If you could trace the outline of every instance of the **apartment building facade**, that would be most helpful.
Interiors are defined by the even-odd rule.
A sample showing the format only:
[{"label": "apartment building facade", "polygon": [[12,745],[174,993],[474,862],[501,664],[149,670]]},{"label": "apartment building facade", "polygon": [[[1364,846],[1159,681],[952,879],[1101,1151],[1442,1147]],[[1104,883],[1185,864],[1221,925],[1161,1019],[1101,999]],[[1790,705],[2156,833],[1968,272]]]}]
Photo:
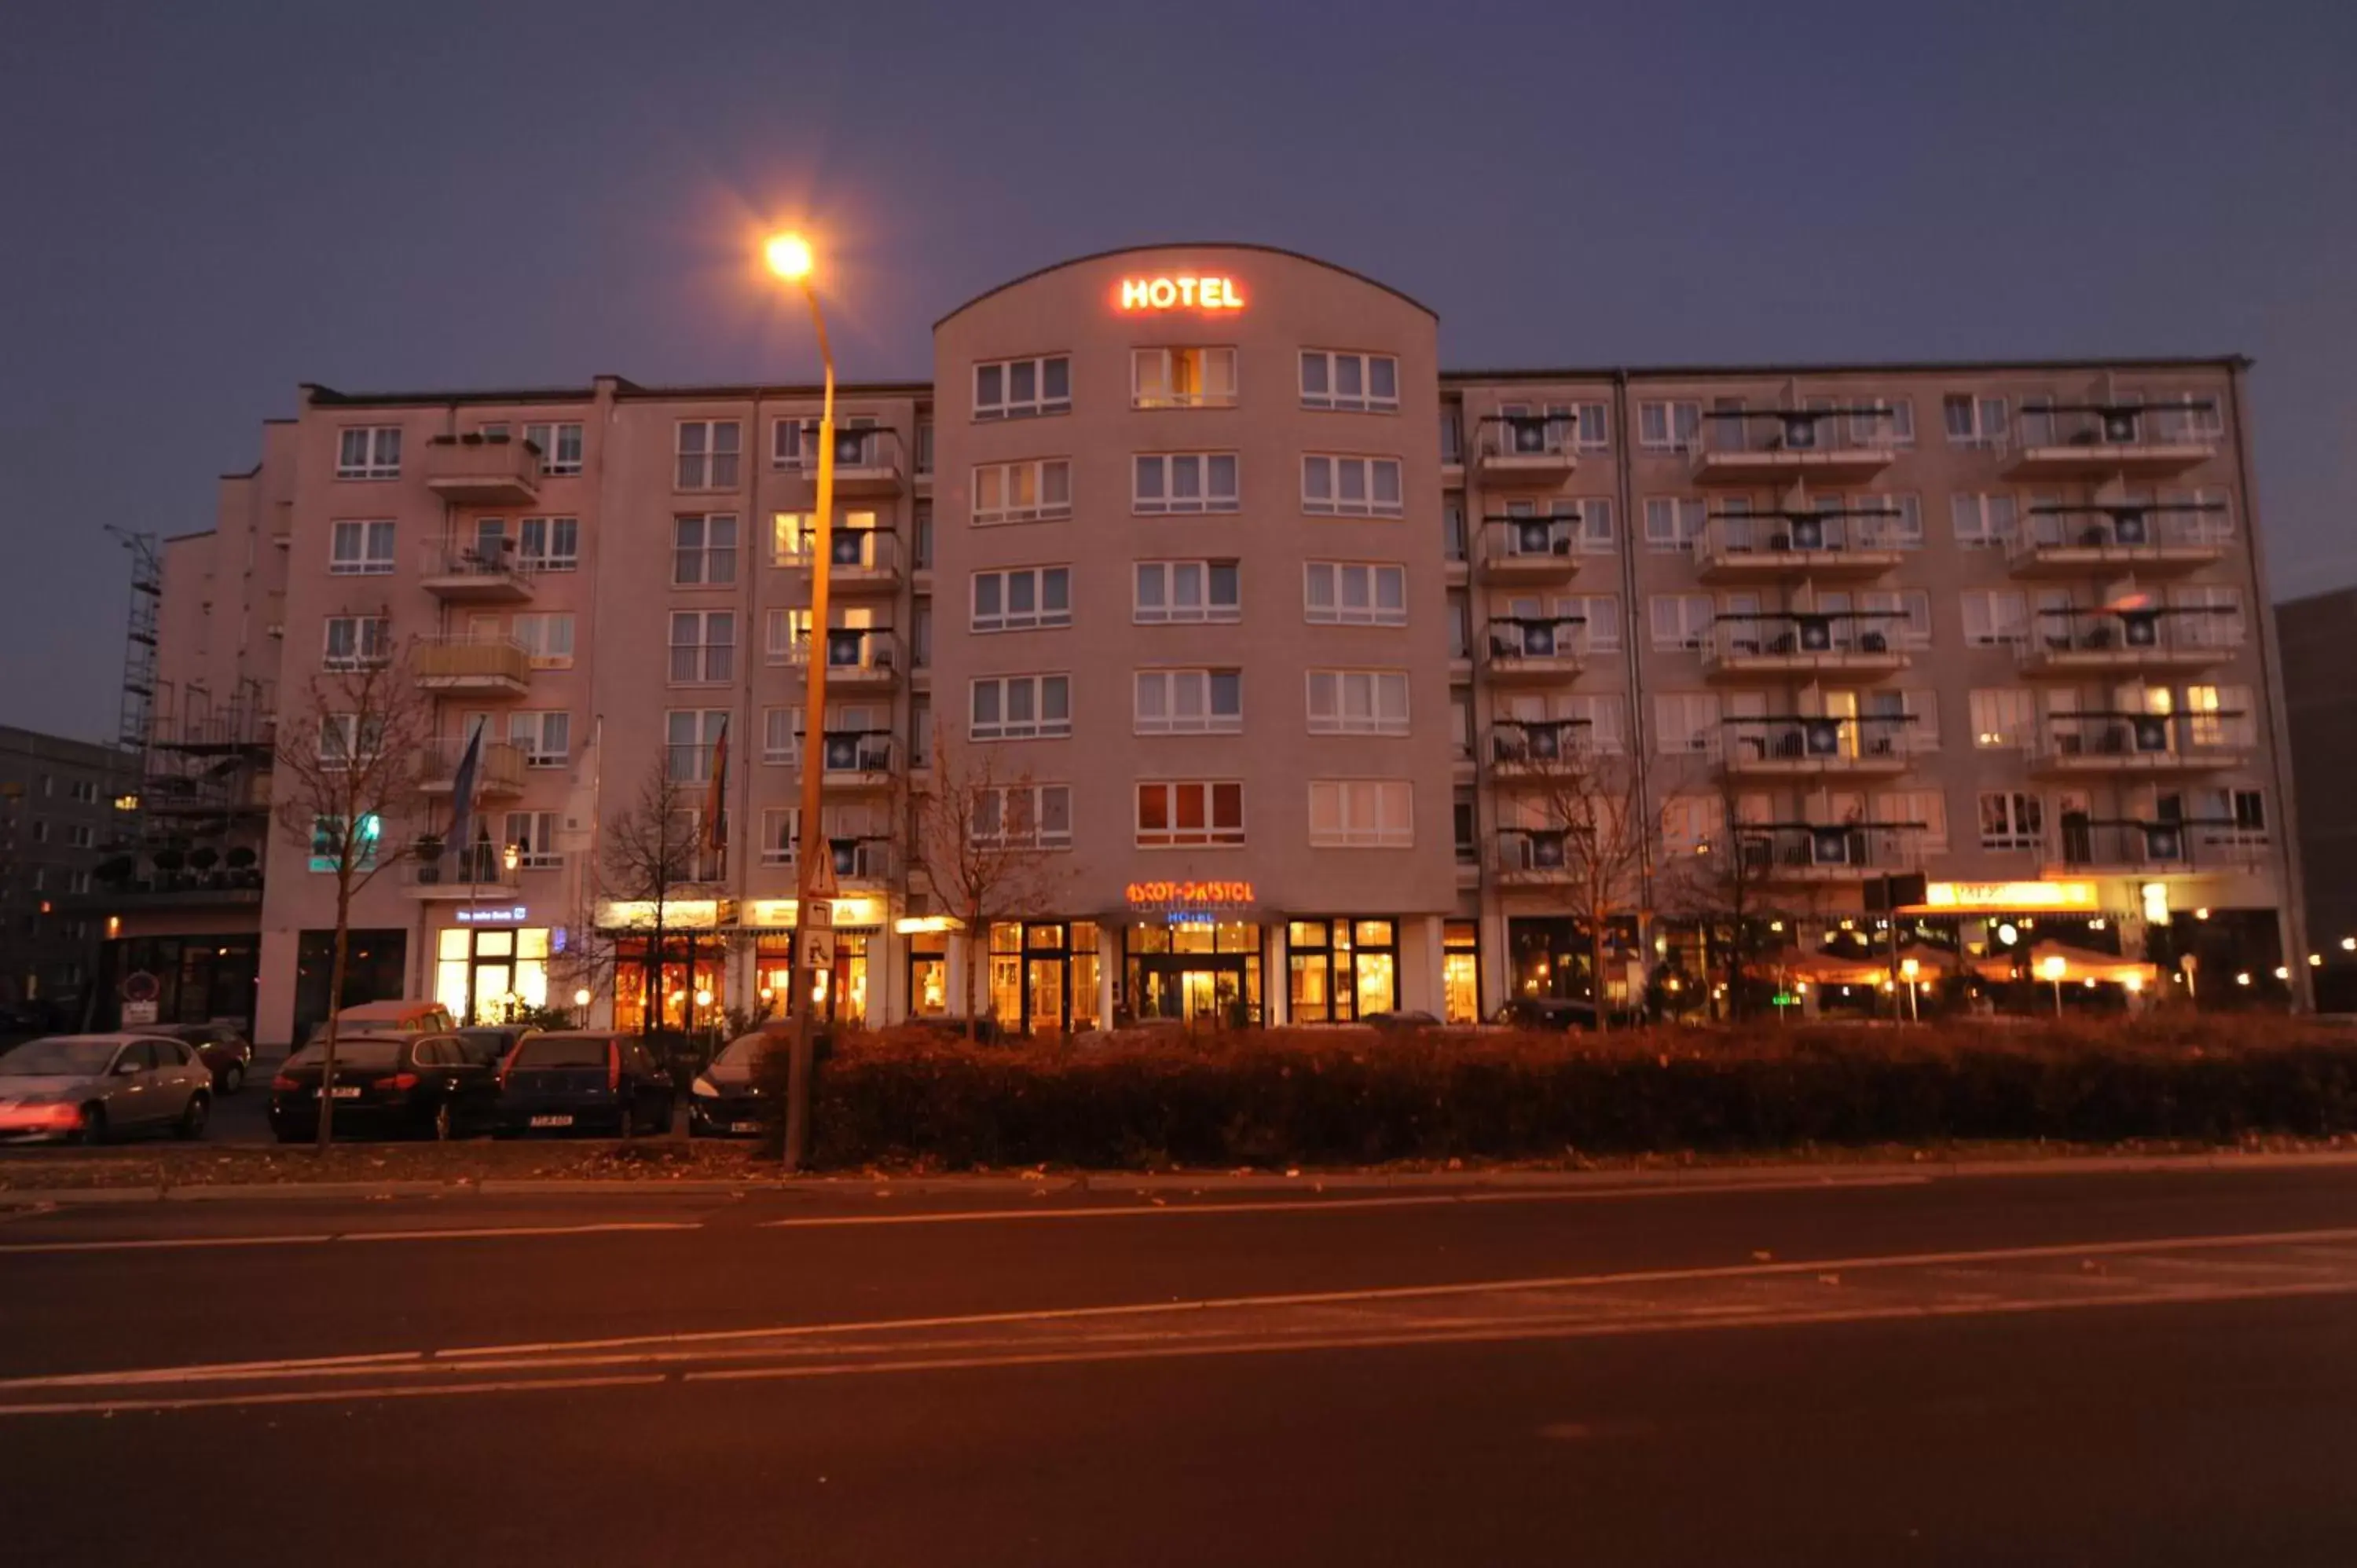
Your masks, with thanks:
[{"label": "apartment building facade", "polygon": [[0,725],[0,1013],[12,1024],[68,1027],[80,1024],[93,984],[101,930],[79,904],[103,865],[118,852],[127,821],[122,800],[137,775],[125,753],[117,747]]},{"label": "apartment building facade", "polygon": [[[441,996],[463,1013],[569,1000],[577,970],[594,1017],[683,1021],[781,993],[792,946],[803,660],[826,660],[829,703],[817,726],[842,940],[831,1005],[869,1022],[963,1010],[968,988],[1008,1026],[1075,1029],[1135,1015],[1322,1023],[1403,1009],[1478,1018],[1513,995],[1586,993],[1593,982],[1559,780],[1612,779],[1644,827],[1639,885],[1614,913],[1605,992],[1623,995],[1663,969],[1706,974],[1690,868],[1714,853],[1800,947],[1864,928],[1874,878],[1921,872],[1931,886],[1898,919],[1983,965],[2041,939],[2263,993],[2300,943],[2279,694],[2248,483],[2237,360],[1480,372],[1441,370],[1435,316],[1394,290],[1323,262],[1255,246],[1132,250],[1061,263],[986,293],[937,323],[932,381],[841,388],[829,625],[807,625],[816,388],[643,388],[614,376],[576,390],[375,396],[310,388],[250,481],[279,498],[278,709],[319,674],[397,650],[433,719],[424,826],[447,834],[459,757],[480,736],[469,838],[378,877],[361,898],[371,988]],[[1034,863],[1044,892],[968,944],[909,848],[942,778],[989,781],[974,831]],[[330,882],[285,845],[269,860],[257,921],[261,1036],[283,1040],[322,1014]],[[696,851],[658,912],[612,876],[604,843],[658,774]]]}]

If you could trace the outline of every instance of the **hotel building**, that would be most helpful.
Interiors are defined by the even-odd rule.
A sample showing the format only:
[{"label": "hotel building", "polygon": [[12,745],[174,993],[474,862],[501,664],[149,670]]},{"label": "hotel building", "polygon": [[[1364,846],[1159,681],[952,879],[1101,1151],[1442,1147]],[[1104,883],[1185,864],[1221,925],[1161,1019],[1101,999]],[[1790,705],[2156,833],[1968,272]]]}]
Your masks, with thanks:
[{"label": "hotel building", "polygon": [[[282,721],[319,671],[400,647],[440,738],[417,760],[433,830],[447,831],[457,758],[479,725],[478,842],[379,877],[362,898],[373,986],[491,1015],[513,997],[566,1002],[565,957],[619,945],[623,972],[589,1010],[632,1023],[648,918],[599,876],[600,839],[657,767],[703,811],[724,732],[726,840],[666,906],[666,1006],[746,1007],[782,984],[792,940],[803,660],[829,665],[820,748],[843,935],[833,1004],[872,1022],[963,1009],[966,950],[910,851],[910,822],[943,774],[992,781],[984,826],[1042,866],[1052,893],[989,932],[975,993],[1009,1027],[1084,1027],[1135,1015],[1323,1022],[1400,1008],[1477,1018],[1513,995],[1587,993],[1587,943],[1573,896],[1578,842],[1550,805],[1566,776],[1610,780],[1644,825],[1636,884],[1614,916],[1609,994],[1661,967],[1705,975],[1692,865],[1710,864],[1801,950],[1867,929],[1881,877],[1921,873],[1910,932],[2000,958],[2025,932],[2155,961],[2207,997],[2234,974],[2256,998],[2302,943],[2280,692],[2247,465],[2242,360],[2220,360],[1463,371],[1440,367],[1437,317],[1401,293],[1327,263],[1261,247],[1216,244],[1124,251],[1050,266],[965,303],[936,324],[932,380],[841,387],[830,624],[807,627],[817,390],[808,384],[355,395],[314,386],[225,495],[222,540],[166,560],[165,674],[188,708],[190,605],[256,628]],[[285,1041],[322,1015],[331,881],[278,843],[256,908],[261,1039]],[[235,592],[221,561],[261,556]]]}]

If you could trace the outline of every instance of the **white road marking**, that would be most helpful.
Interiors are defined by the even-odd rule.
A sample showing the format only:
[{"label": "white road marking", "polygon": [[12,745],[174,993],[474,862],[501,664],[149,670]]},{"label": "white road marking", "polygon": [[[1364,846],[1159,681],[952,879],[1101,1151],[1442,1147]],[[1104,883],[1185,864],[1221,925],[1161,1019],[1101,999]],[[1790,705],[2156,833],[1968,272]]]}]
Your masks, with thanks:
[{"label": "white road marking", "polygon": [[360,1399],[390,1399],[544,1391],[582,1390],[658,1384],[668,1380],[660,1374],[562,1380],[530,1380],[434,1387],[394,1387],[302,1391],[249,1394],[0,1405],[0,1416],[76,1413],[108,1413],[144,1411],[164,1412],[306,1403]]},{"label": "white road marking", "polygon": [[701,1230],[701,1221],[642,1221],[554,1226],[481,1227],[188,1238],[138,1239],[74,1241],[0,1243],[0,1256],[48,1253],[72,1253],[330,1244],[358,1242],[472,1240]]},{"label": "white road marking", "polygon": [[0,1255],[51,1254],[137,1251],[165,1251],[322,1244],[336,1240],[329,1233],[288,1233],[252,1236],[140,1239],[44,1242],[15,1242],[0,1244]]},{"label": "white road marking", "polygon": [[692,1230],[701,1229],[702,1221],[633,1221],[558,1226],[486,1227],[457,1229],[425,1229],[393,1231],[360,1231],[342,1233],[335,1239],[346,1242],[548,1236]]},{"label": "white road marking", "polygon": [[1195,1203],[1136,1204],[793,1217],[759,1222],[762,1229],[821,1229],[1068,1219],[1184,1217],[1201,1218],[1291,1212],[1458,1207],[1469,1205],[1551,1203],[1716,1194],[1915,1187],[1932,1184],[1934,1176],[1900,1176],[1773,1181],[1701,1182],[1672,1186],[1515,1191],[1474,1191],[1358,1197],[1312,1197],[1223,1202],[1215,1199]]}]

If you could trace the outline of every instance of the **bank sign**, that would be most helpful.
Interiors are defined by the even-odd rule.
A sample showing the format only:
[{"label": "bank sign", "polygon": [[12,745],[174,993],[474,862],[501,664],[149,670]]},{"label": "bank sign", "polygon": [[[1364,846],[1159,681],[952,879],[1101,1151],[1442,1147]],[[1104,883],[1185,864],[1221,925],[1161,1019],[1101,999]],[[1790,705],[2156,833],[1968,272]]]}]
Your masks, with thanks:
[{"label": "bank sign", "polygon": [[1194,309],[1215,313],[1241,310],[1244,304],[1232,276],[1176,275],[1123,279],[1119,287],[1120,309],[1131,312]]}]

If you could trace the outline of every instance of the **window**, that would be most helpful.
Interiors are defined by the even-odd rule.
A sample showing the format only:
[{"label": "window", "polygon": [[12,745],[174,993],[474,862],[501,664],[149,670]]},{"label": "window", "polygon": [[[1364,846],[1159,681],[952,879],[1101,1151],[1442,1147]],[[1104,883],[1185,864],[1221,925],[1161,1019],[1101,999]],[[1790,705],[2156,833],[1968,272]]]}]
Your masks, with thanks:
[{"label": "window", "polygon": [[1408,677],[1405,671],[1313,669],[1307,672],[1308,727],[1311,734],[1406,735],[1409,730]]},{"label": "window", "polygon": [[1147,561],[1135,564],[1133,618],[1136,624],[1162,624],[1189,622],[1232,622],[1240,619],[1240,578],[1238,564],[1232,561]]},{"label": "window", "polygon": [[1071,735],[1070,677],[1062,674],[988,677],[975,680],[971,684],[969,738],[976,741],[1063,737]]},{"label": "window", "polygon": [[1305,619],[1314,624],[1405,626],[1405,570],[1403,565],[1310,561],[1305,564]]},{"label": "window", "polygon": [[772,807],[762,810],[759,843],[759,861],[766,865],[789,865],[796,861],[799,838],[800,811],[793,807]]},{"label": "window", "polygon": [[1134,728],[1137,734],[1227,733],[1241,731],[1241,672],[1234,670],[1143,670],[1134,673]]},{"label": "window", "polygon": [[1701,417],[1699,403],[1685,401],[1670,402],[1640,402],[1640,449],[1651,452],[1684,452],[1692,450],[1696,441]]},{"label": "window", "polygon": [[1602,453],[1609,448],[1609,410],[1606,404],[1598,402],[1581,402],[1570,405],[1572,436],[1578,451],[1585,453]]},{"label": "window", "polygon": [[1663,755],[1683,755],[1707,751],[1716,740],[1719,716],[1718,696],[1709,693],[1658,693],[1655,698],[1655,724],[1658,751]]},{"label": "window", "polygon": [[733,679],[735,618],[730,611],[673,612],[670,618],[670,680],[673,684],[722,683]]},{"label": "window", "polygon": [[1645,500],[1644,537],[1647,547],[1655,552],[1691,551],[1704,531],[1707,514],[1707,504],[1699,499],[1650,498]]},{"label": "window", "polygon": [[2021,592],[2011,590],[1967,590],[1961,596],[1964,639],[1968,646],[1982,647],[2021,644],[2029,639],[2028,605]]},{"label": "window", "polygon": [[1461,409],[1454,404],[1442,409],[1440,426],[1440,451],[1442,463],[1446,466],[1461,466],[1463,462],[1463,445]]},{"label": "window", "polygon": [[375,865],[382,832],[382,821],[375,813],[360,816],[356,832],[346,837],[344,817],[338,815],[315,816],[307,869],[316,873],[333,873],[348,856],[353,869],[365,872]]},{"label": "window", "polygon": [[726,728],[726,710],[671,710],[666,713],[666,767],[671,780],[675,783],[705,784],[712,779],[713,754]]},{"label": "window", "polygon": [[509,714],[509,741],[522,752],[527,768],[555,768],[565,766],[569,757],[569,713],[562,711],[522,711]]},{"label": "window", "polygon": [[1579,618],[1578,635],[1588,654],[1618,651],[1621,644],[1621,624],[1620,603],[1617,596],[1586,594],[1557,596],[1555,602],[1556,615]]},{"label": "window", "polygon": [[1301,406],[1309,409],[1364,412],[1396,412],[1399,405],[1397,359],[1389,355],[1305,349],[1299,357]]},{"label": "window", "polygon": [[1579,734],[1572,736],[1576,744],[1584,744],[1588,749],[1598,754],[1616,755],[1623,751],[1626,745],[1622,703],[1620,695],[1597,693],[1565,696],[1555,700],[1558,717],[1586,721]]},{"label": "window", "polygon": [[970,841],[977,846],[994,848],[1070,849],[1072,842],[1071,788],[1062,784],[1017,784],[977,789],[970,825]]},{"label": "window", "polygon": [[2005,494],[1955,494],[1951,497],[1953,535],[1960,547],[1970,549],[2003,549],[2011,542],[2017,531],[2015,498]]},{"label": "window", "polygon": [[400,470],[402,433],[398,426],[347,427],[340,431],[336,477],[339,479],[361,479],[375,480],[397,478]]},{"label": "window", "polygon": [[1889,792],[1875,796],[1871,820],[1878,822],[1909,826],[1917,829],[1910,836],[1914,848],[1928,854],[1944,853],[1949,847],[1944,796],[1937,790],[1924,789]]},{"label": "window", "polygon": [[1308,455],[1302,458],[1302,506],[1305,512],[1320,515],[1397,517],[1404,513],[1400,461],[1396,458]]},{"label": "window", "polygon": [[2157,399],[2151,422],[2157,441],[2175,443],[2216,443],[2224,436],[2223,413],[2217,400],[2190,392]]},{"label": "window", "polygon": [[1144,348],[1132,350],[1132,402],[1135,408],[1152,409],[1232,406],[1237,402],[1236,351],[1232,347],[1210,348]]},{"label": "window", "polygon": [[525,439],[537,447],[541,453],[543,474],[552,477],[574,476],[583,472],[584,426],[579,423],[554,424],[528,424],[524,426]]},{"label": "window", "polygon": [[527,517],[519,521],[519,557],[525,570],[536,573],[571,572],[577,569],[579,558],[579,534],[577,519],[570,517]]},{"label": "window", "polygon": [[[1617,552],[1617,532],[1612,500],[1604,497],[1561,499],[1552,503],[1551,516],[1564,524],[1571,537],[1574,553],[1590,554],[1609,554]],[[1513,515],[1516,503],[1509,503],[1509,515]]]},{"label": "window", "polygon": [[1975,747],[1984,749],[2019,748],[2028,745],[2035,722],[2034,694],[2027,689],[1975,689],[1969,693],[1970,719]]},{"label": "window", "polygon": [[920,418],[917,424],[913,471],[920,476],[932,474],[934,467],[934,446],[935,429],[933,422],[929,418]]},{"label": "window", "polygon": [[770,707],[763,710],[762,763],[767,766],[795,766],[799,761],[802,711],[797,708]]},{"label": "window", "polygon": [[1655,595],[1649,599],[1648,607],[1652,648],[1656,651],[1696,650],[1709,644],[1717,614],[1714,601],[1708,594],[1689,595]]},{"label": "window", "polygon": [[2248,748],[2256,745],[2256,728],[2252,689],[2246,686],[2190,685],[2185,693],[2190,743],[2196,746]]},{"label": "window", "polygon": [[1943,398],[1943,420],[1948,442],[1952,446],[1993,447],[2005,445],[2007,429],[2007,400],[2002,397],[1976,397],[1967,394],[1949,394]]},{"label": "window", "polygon": [[1070,460],[1063,457],[1027,461],[981,465],[974,467],[972,523],[977,527],[1066,518],[1071,514]]},{"label": "window", "polygon": [[335,521],[331,531],[331,575],[388,575],[393,571],[395,526],[392,521]]},{"label": "window", "polygon": [[2239,648],[2246,637],[2239,590],[2230,585],[2196,585],[2171,589],[2168,602],[2177,613],[2172,629],[2179,643],[2192,647]]},{"label": "window", "polygon": [[1337,779],[1309,781],[1309,841],[1313,847],[1365,848],[1408,848],[1414,845],[1413,789],[1410,781],[1382,779]]},{"label": "window", "polygon": [[1057,355],[977,363],[974,368],[974,418],[980,421],[1068,413],[1071,405],[1069,356]]},{"label": "window", "polygon": [[1449,656],[1453,662],[1470,660],[1473,644],[1470,594],[1465,589],[1450,588],[1445,591],[1444,606],[1448,639]]},{"label": "window", "polygon": [[[930,667],[932,638],[932,601],[929,596],[919,596],[913,598],[910,628],[910,663],[912,669],[922,670]],[[1062,620],[1051,618],[1058,613],[1058,604],[1046,604],[1041,610],[1041,625],[1069,624],[1069,607],[1067,592],[1060,599]],[[1063,575],[1064,568],[1042,569],[1043,578]],[[1053,591],[1051,586],[1042,588],[1043,595]]]},{"label": "window", "polygon": [[1071,626],[1070,568],[1043,566],[974,573],[972,583],[971,629],[978,633]]},{"label": "window", "polygon": [[326,620],[323,668],[332,671],[347,671],[383,664],[389,657],[389,620],[382,616],[368,617],[334,617]]},{"label": "window", "polygon": [[675,489],[685,491],[736,489],[738,483],[738,464],[741,438],[739,423],[733,420],[682,421],[676,426],[676,459]]},{"label": "window", "polygon": [[1852,446],[1871,447],[1887,445],[1902,449],[1913,448],[1916,441],[1911,399],[1876,398],[1853,400],[1850,403],[1849,437]]},{"label": "window", "polygon": [[675,516],[672,583],[676,586],[725,586],[736,583],[737,518],[733,514],[716,513]]},{"label": "window", "polygon": [[1936,692],[1921,689],[1875,691],[1864,694],[1861,717],[1867,721],[1866,734],[1870,744],[1888,738],[1914,753],[1934,752],[1941,746]]},{"label": "window", "polygon": [[511,636],[524,648],[533,669],[571,668],[575,653],[575,618],[571,612],[516,614],[511,619]]},{"label": "window", "polygon": [[1245,842],[1242,783],[1233,781],[1140,782],[1136,791],[1135,845],[1139,847],[1241,846]]},{"label": "window", "polygon": [[554,811],[511,811],[505,814],[504,845],[512,845],[518,850],[520,868],[530,870],[555,868],[564,865],[564,855],[558,845],[560,814]]},{"label": "window", "polygon": [[317,753],[321,764],[332,768],[347,766],[353,761],[368,761],[375,757],[382,740],[383,716],[371,714],[364,725],[360,714],[331,713],[321,714]]},{"label": "window", "polygon": [[1879,618],[1868,623],[1869,628],[1883,631],[1895,647],[1910,650],[1928,649],[1932,643],[1932,628],[1930,594],[1925,590],[1903,589],[1889,591],[1867,591],[1858,595],[1859,610]]},{"label": "window", "polygon": [[1238,510],[1238,460],[1233,453],[1183,453],[1136,456],[1134,467],[1133,510],[1140,514],[1232,512]]},{"label": "window", "polygon": [[2043,841],[2042,802],[2036,794],[2018,791],[1986,791],[1977,797],[1981,848],[1988,851],[2036,850]]},{"label": "window", "polygon": [[[829,542],[832,564],[837,567],[870,566],[881,563],[877,541],[889,533],[889,529],[879,527],[878,515],[875,510],[851,510],[838,508]],[[805,564],[815,543],[814,512],[782,511],[772,514],[770,563],[776,567]]]},{"label": "window", "polygon": [[69,824],[68,847],[85,849],[92,847],[94,840],[94,830],[87,824]]}]

